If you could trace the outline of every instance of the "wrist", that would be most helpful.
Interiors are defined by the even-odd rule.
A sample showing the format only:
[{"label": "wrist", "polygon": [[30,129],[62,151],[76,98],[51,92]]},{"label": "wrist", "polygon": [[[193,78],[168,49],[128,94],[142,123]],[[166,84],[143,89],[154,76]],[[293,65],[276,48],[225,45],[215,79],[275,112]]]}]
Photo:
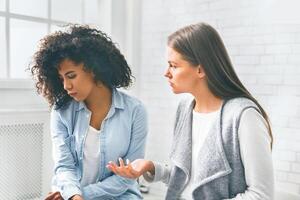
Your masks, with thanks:
[{"label": "wrist", "polygon": [[153,175],[155,174],[155,167],[153,162],[149,160],[147,162],[147,171],[145,172],[148,172]]}]

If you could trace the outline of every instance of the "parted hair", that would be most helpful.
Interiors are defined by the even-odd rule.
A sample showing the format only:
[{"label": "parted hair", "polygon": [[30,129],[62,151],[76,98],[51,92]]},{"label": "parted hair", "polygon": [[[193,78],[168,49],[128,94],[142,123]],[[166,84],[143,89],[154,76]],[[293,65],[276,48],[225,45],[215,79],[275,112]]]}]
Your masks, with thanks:
[{"label": "parted hair", "polygon": [[227,100],[238,97],[244,97],[250,99],[256,104],[267,123],[269,132],[271,139],[273,138],[269,119],[267,114],[263,108],[242,83],[238,77],[234,69],[231,61],[224,44],[218,32],[211,26],[205,23],[197,23],[182,28],[171,34],[168,38],[168,46],[172,48],[176,51],[181,54],[184,59],[196,67],[200,65],[203,69],[205,73],[208,86],[211,92],[216,96],[222,99]]}]

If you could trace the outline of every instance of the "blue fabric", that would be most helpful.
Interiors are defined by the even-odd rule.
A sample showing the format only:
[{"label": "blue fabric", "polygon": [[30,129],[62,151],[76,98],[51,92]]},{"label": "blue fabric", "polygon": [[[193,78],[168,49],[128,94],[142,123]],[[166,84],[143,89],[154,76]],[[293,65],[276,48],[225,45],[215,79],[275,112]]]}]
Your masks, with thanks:
[{"label": "blue fabric", "polygon": [[106,117],[102,122],[100,136],[101,163],[99,167],[100,173],[99,182],[81,188],[80,182],[83,172],[83,153],[84,141],[88,130],[91,114],[83,102],[72,101],[62,108],[58,110],[53,109],[51,115],[51,132],[53,147],[53,154],[55,166],[55,175],[53,179],[53,186],[60,191],[64,199],[68,199],[75,194],[83,195],[85,200],[94,199],[123,199],[124,196],[130,196],[130,199],[143,199],[138,189],[138,183],[134,180],[128,179],[115,175],[106,168],[107,163],[110,161],[118,162],[118,158],[133,160],[144,157],[145,145],[147,130],[147,119],[145,107],[140,101],[113,88],[112,93],[112,105]]}]

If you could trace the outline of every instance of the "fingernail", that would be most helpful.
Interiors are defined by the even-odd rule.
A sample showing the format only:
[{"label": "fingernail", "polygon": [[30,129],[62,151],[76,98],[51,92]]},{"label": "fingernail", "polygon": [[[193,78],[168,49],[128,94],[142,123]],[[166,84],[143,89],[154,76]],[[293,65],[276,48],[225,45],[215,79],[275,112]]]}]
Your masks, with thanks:
[{"label": "fingernail", "polygon": [[129,163],[129,159],[127,159],[126,162],[127,166]]}]

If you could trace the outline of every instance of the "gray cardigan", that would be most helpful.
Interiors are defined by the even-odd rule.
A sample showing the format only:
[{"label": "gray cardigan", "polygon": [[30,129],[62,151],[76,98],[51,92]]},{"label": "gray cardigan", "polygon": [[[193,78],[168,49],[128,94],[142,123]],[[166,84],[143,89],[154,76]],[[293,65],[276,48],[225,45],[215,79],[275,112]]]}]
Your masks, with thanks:
[{"label": "gray cardigan", "polygon": [[[246,189],[247,185],[245,180],[244,169],[240,154],[238,134],[239,121],[243,112],[247,109],[252,108],[260,111],[255,104],[251,100],[244,98],[237,98],[226,101],[224,101],[220,113],[212,127],[199,153],[198,160],[198,168],[195,175],[198,181],[193,189],[193,198],[201,200],[216,200],[233,198],[239,193],[243,193]],[[173,166],[169,170],[156,163],[155,166],[155,173],[154,182],[163,179],[167,180],[168,188],[166,196],[166,200],[172,200],[179,199],[182,192],[189,181],[191,168],[192,142],[192,112],[194,105],[194,100],[190,98],[180,102],[176,115],[173,141],[170,157]]]}]

